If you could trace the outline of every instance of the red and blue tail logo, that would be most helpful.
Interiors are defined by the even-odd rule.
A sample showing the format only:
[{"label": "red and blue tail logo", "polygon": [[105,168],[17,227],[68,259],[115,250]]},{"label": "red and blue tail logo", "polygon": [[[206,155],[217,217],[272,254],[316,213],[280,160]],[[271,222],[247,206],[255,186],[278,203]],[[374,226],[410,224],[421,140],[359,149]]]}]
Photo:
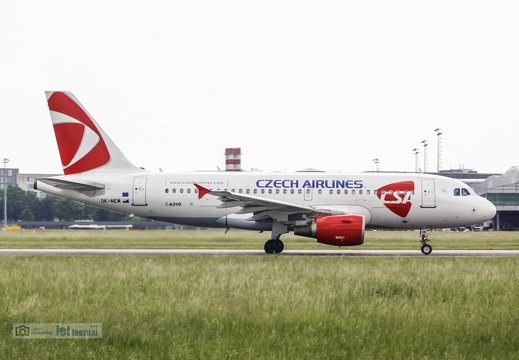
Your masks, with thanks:
[{"label": "red and blue tail logo", "polygon": [[401,217],[406,217],[408,214],[412,206],[411,200],[411,196],[414,192],[415,187],[413,181],[401,181],[403,182],[392,183],[385,186],[377,190],[377,194],[378,198],[382,200],[384,205],[390,210],[397,215]]},{"label": "red and blue tail logo", "polygon": [[110,155],[102,135],[86,111],[78,104],[76,99],[69,97],[66,93],[60,92],[54,92],[48,99],[48,104],[51,114],[56,138],[65,175],[83,172],[97,168],[107,164],[110,160]]}]

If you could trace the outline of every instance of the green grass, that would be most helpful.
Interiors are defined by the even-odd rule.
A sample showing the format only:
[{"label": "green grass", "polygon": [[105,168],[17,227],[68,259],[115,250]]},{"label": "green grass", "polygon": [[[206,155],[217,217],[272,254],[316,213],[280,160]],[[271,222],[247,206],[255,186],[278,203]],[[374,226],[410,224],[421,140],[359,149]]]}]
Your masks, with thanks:
[{"label": "green grass", "polygon": [[[519,359],[519,285],[519,257],[350,257],[210,256],[5,256],[0,257],[0,306],[1,312],[0,359],[45,359],[68,358],[98,359]],[[92,340],[29,340],[12,338],[12,323],[103,323],[103,338]]]},{"label": "green grass", "polygon": [[[236,230],[232,230],[225,234],[223,229],[218,230],[161,230],[139,231],[116,230],[104,231],[100,230],[80,231],[73,230],[21,231],[0,231],[0,248],[148,248],[181,249],[185,248],[242,249],[263,249],[264,242],[269,239],[270,233],[266,232],[262,233]],[[440,249],[519,249],[519,232],[449,232],[435,231],[430,236],[431,244],[435,250]],[[348,249],[420,249],[419,232],[415,231],[366,231],[365,244]],[[285,244],[285,249],[339,249],[327,245],[319,244],[313,239],[286,234],[281,237]]]}]

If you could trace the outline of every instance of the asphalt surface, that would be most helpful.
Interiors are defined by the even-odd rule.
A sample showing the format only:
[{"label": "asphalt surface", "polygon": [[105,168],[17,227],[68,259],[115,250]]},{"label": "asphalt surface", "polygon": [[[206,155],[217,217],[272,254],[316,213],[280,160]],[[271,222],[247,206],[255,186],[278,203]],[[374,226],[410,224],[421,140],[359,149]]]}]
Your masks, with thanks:
[{"label": "asphalt surface", "polygon": [[[104,255],[260,255],[267,256],[263,250],[221,249],[0,249],[0,255]],[[419,249],[415,250],[346,250],[338,249],[336,250],[286,250],[276,256],[429,256],[506,256],[519,256],[519,250],[435,250],[429,255],[423,255]]]}]

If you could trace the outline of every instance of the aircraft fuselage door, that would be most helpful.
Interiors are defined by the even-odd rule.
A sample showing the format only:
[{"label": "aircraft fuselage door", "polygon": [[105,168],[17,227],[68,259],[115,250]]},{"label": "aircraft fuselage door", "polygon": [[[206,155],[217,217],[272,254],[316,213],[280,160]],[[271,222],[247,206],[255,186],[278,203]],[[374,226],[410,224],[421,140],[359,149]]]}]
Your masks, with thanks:
[{"label": "aircraft fuselage door", "polygon": [[432,208],[436,207],[435,200],[435,187],[434,180],[428,179],[424,180],[422,180],[422,203],[421,207],[426,208]]},{"label": "aircraft fuselage door", "polygon": [[146,192],[147,178],[145,177],[136,177],[134,178],[133,187],[133,196],[132,205],[137,206],[147,206],[146,199]]}]

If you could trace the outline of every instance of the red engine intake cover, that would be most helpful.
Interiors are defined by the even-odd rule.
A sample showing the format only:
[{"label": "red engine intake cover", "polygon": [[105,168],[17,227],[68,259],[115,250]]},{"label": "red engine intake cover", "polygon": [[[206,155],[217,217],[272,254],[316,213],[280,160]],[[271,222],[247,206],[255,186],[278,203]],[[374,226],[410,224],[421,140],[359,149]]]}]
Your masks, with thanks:
[{"label": "red engine intake cover", "polygon": [[317,242],[330,245],[343,246],[351,246],[363,244],[365,226],[364,217],[360,215],[351,214],[347,215],[335,215],[316,218],[316,234]]}]

